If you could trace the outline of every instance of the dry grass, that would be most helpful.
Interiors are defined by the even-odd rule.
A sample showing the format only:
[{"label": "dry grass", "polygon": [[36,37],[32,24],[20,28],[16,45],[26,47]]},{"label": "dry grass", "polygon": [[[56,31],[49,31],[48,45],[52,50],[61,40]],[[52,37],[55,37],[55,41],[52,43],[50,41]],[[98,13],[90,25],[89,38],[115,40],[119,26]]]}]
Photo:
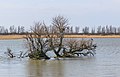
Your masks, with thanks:
[{"label": "dry grass", "polygon": [[[120,38],[120,35],[66,35],[63,37],[68,38]],[[0,35],[0,40],[14,39],[22,39],[26,37],[26,35]]]},{"label": "dry grass", "polygon": [[65,38],[120,38],[120,35],[65,35]]},{"label": "dry grass", "polygon": [[4,40],[11,39],[22,39],[27,36],[25,35],[0,35],[0,40]]}]

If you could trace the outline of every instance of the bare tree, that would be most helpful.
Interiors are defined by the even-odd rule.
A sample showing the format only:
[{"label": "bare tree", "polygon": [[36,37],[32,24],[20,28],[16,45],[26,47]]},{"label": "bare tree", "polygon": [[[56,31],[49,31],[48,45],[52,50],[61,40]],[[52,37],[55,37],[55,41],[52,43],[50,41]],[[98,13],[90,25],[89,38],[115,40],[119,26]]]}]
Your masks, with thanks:
[{"label": "bare tree", "polygon": [[0,33],[3,34],[8,33],[8,28],[7,30],[4,26],[0,26]]},{"label": "bare tree", "polygon": [[[68,57],[76,55],[79,56],[81,55],[86,56],[89,54],[94,56],[95,52],[96,46],[97,45],[93,44],[93,39],[87,40],[81,39],[83,40],[78,40],[71,38],[73,39],[67,39],[66,42],[67,49],[66,52],[64,52],[63,56],[67,56]],[[86,48],[86,52],[83,52],[83,50],[85,50]]]},{"label": "bare tree", "polygon": [[118,27],[117,32],[118,30],[118,34],[120,34],[120,27]]},{"label": "bare tree", "polygon": [[[57,41],[58,39],[57,44],[59,46],[51,45],[53,49],[55,54],[59,57],[61,56],[60,53],[61,50],[63,46],[63,41],[65,33],[65,29],[67,28],[68,24],[68,19],[67,19],[62,16],[56,16],[55,18],[54,16],[52,23],[53,27],[55,27],[56,32],[55,32],[57,35]],[[57,46],[57,51],[56,49]],[[51,42],[51,44],[52,44],[52,43]]]},{"label": "bare tree", "polygon": [[110,32],[111,35],[113,33],[113,29],[112,25],[109,26]]},{"label": "bare tree", "polygon": [[10,33],[14,33],[12,34],[17,33],[17,30],[14,25],[12,27],[11,25],[9,29]]},{"label": "bare tree", "polygon": [[102,27],[102,34],[105,34],[106,32],[105,27]]},{"label": "bare tree", "polygon": [[110,32],[110,30],[107,24],[106,27],[106,34],[109,34]]},{"label": "bare tree", "polygon": [[35,23],[34,27],[31,28],[32,33],[27,35],[27,38],[26,39],[28,43],[27,42],[29,49],[30,52],[29,57],[32,58],[38,59],[45,58],[43,59],[48,59],[50,58],[46,55],[47,51],[47,46],[46,48],[47,44],[48,40],[47,42],[48,39],[44,39],[43,36],[44,33],[45,35],[46,31],[46,27],[45,29],[46,25],[43,23],[37,22],[39,23]]},{"label": "bare tree", "polygon": [[84,27],[86,28],[82,28],[84,29],[82,30],[84,34],[88,34],[89,32],[89,27]]},{"label": "bare tree", "polygon": [[[69,51],[68,51],[71,55],[69,56],[72,56],[72,52],[74,55],[76,51],[82,51],[84,49],[91,49],[89,48],[94,47],[92,46],[90,47],[91,44],[89,43],[85,43],[83,46],[83,42],[77,41],[79,40],[73,40],[67,41],[66,42],[64,37],[67,27],[68,29],[68,20],[62,16],[58,16],[54,17],[52,21],[52,25],[49,26],[49,27],[45,25],[44,21],[42,24],[41,22],[35,23],[35,24],[31,29],[31,33],[27,34],[27,38],[26,38],[29,50],[30,51],[29,56],[30,58],[41,59],[49,59],[48,55],[46,53],[49,51],[51,51],[55,53],[56,55],[56,57],[61,57],[65,56],[66,57],[65,55],[67,47],[69,48]],[[87,52],[85,55],[88,54]]]},{"label": "bare tree", "polygon": [[98,34],[101,34],[101,26],[98,26],[97,31]]},{"label": "bare tree", "polygon": [[117,32],[117,31],[116,27],[113,27],[113,34],[116,34]]},{"label": "bare tree", "polygon": [[79,33],[79,29],[81,29],[79,27],[75,27],[75,33]]},{"label": "bare tree", "polygon": [[92,27],[91,34],[95,34],[95,29],[93,28]]},{"label": "bare tree", "polygon": [[73,27],[71,25],[70,29],[70,33],[73,33]]}]

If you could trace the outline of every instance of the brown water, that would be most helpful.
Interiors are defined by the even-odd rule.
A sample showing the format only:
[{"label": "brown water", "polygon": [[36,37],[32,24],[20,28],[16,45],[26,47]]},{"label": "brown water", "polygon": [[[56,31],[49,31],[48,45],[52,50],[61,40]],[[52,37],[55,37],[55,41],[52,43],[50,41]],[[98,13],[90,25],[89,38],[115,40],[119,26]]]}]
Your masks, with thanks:
[{"label": "brown water", "polygon": [[[120,77],[120,72],[119,74],[120,68],[120,39],[116,38],[105,38],[97,39],[99,38],[95,39],[94,39],[98,46],[96,53],[98,53],[93,57],[82,57],[73,59],[57,60],[31,60],[27,58],[25,59],[17,59],[19,58],[10,59],[3,57],[0,58],[0,77]],[[12,49],[17,55],[18,50],[24,51],[26,50],[24,46],[23,45],[23,40],[1,40],[0,43],[0,56],[3,56],[4,54],[3,50],[4,52],[8,47]]]}]

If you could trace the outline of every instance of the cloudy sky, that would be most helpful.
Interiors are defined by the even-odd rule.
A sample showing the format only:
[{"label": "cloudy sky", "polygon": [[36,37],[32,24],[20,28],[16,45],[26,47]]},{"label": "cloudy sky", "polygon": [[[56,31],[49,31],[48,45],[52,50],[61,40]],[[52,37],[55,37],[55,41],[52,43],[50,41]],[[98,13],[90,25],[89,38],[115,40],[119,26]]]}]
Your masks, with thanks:
[{"label": "cloudy sky", "polygon": [[34,22],[40,21],[44,21],[43,20],[48,24],[52,23],[51,22],[52,17],[56,16],[57,15],[62,15],[69,19],[69,24],[75,26],[80,26],[82,27],[87,26],[96,27],[100,25],[107,25],[120,26],[120,0],[0,0],[0,26],[4,26],[7,27],[12,25],[19,26],[19,25],[24,26],[27,28],[28,28],[34,24]]}]

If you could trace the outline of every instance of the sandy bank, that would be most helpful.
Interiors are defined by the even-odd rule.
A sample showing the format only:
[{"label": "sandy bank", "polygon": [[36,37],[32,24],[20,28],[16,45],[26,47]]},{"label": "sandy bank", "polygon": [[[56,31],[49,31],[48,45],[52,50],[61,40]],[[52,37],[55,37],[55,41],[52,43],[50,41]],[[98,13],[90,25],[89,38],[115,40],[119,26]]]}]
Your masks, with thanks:
[{"label": "sandy bank", "polygon": [[22,39],[26,37],[26,35],[0,35],[0,40],[4,40],[11,39]]},{"label": "sandy bank", "polygon": [[[68,38],[120,38],[120,35],[66,35],[63,37]],[[23,39],[27,36],[25,35],[0,35],[0,40],[14,39]]]}]

